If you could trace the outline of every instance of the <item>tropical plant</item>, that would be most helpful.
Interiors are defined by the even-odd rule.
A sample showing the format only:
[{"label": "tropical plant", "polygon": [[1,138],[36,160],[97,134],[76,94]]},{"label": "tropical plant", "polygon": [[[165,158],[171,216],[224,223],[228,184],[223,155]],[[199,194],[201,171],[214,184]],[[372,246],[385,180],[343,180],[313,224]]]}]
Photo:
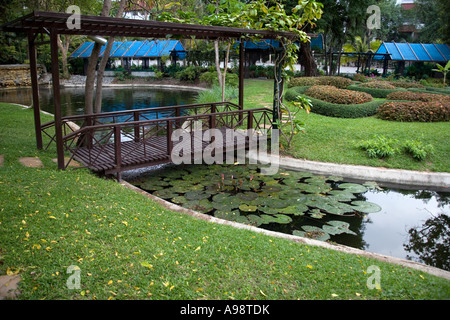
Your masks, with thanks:
[{"label": "tropical plant", "polygon": [[439,72],[443,74],[443,80],[444,88],[446,85],[446,76],[447,74],[450,70],[450,61],[448,61],[444,68],[441,64],[436,64],[437,69],[431,69],[434,71]]}]

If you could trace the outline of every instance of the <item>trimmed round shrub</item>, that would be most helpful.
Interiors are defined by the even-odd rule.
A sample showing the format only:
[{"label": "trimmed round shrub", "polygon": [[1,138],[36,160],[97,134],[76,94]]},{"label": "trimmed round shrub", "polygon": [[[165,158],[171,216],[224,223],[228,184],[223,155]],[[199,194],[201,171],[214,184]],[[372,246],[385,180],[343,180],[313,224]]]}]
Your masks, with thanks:
[{"label": "trimmed round shrub", "polygon": [[439,101],[443,102],[450,103],[450,96],[443,95],[431,93],[427,93],[408,91],[404,91],[406,92],[394,92],[388,95],[386,99],[393,100],[398,100],[419,101],[426,102],[435,101]]},{"label": "trimmed round shrub", "polygon": [[419,83],[407,81],[402,80],[398,80],[396,81],[390,81],[389,83],[395,87],[398,88],[403,88],[407,89],[410,88],[425,88],[425,86]]},{"label": "trimmed round shrub", "polygon": [[364,83],[360,84],[360,87],[368,88],[383,89],[395,89],[395,87],[388,82],[386,81],[371,81]]},{"label": "trimmed round shrub", "polygon": [[329,85],[344,89],[353,84],[352,80],[347,78],[335,76],[321,76],[319,77],[298,77],[290,79],[289,84],[288,82],[288,87],[301,87],[305,86],[324,85]]},{"label": "trimmed round shrub", "polygon": [[427,102],[419,101],[409,101],[405,102],[401,101],[389,101],[380,105],[377,110],[377,116],[382,119],[386,120],[406,122],[431,122],[450,121],[450,103],[443,103],[439,101],[431,101]]},{"label": "trimmed round shrub", "polygon": [[366,103],[372,101],[373,97],[369,94],[362,92],[358,92],[350,90],[343,89],[339,89],[333,86],[323,85],[313,86],[307,89],[305,92],[306,95],[317,99],[336,104],[357,104]]},{"label": "trimmed round shrub", "polygon": [[352,85],[347,88],[347,89],[355,91],[364,92],[370,94],[372,97],[377,98],[386,98],[387,95],[393,92],[401,91],[405,91],[407,90],[403,88],[385,89],[375,88],[363,87],[360,85]]},{"label": "trimmed round shrub", "polygon": [[287,90],[284,97],[286,101],[296,101],[299,96],[309,99],[312,103],[311,112],[327,116],[342,118],[358,118],[371,116],[375,115],[376,111],[378,107],[383,101],[373,101],[365,103],[359,104],[337,104],[331,103],[317,99],[311,97],[304,94],[309,87],[294,87]]}]

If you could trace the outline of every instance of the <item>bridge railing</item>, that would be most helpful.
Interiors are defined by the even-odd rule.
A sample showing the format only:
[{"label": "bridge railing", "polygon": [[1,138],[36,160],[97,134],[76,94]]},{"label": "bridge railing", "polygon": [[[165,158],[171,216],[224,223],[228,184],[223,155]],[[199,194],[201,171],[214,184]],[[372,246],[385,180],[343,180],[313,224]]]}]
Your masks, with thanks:
[{"label": "bridge railing", "polygon": [[[64,136],[77,130],[77,127],[87,127],[101,124],[116,123],[133,122],[145,120],[154,120],[191,115],[239,110],[239,106],[230,102],[217,102],[215,103],[192,104],[162,107],[138,109],[109,112],[94,114],[87,114],[68,116],[62,117],[63,134]],[[47,136],[51,139],[46,147],[47,149],[51,143],[56,140],[54,132],[55,121],[51,121],[41,125],[41,130],[43,135]]]},{"label": "bridge railing", "polygon": [[75,158],[91,169],[108,173],[119,172],[126,168],[141,166],[150,163],[156,163],[169,162],[174,146],[172,135],[175,130],[179,129],[189,135],[192,146],[197,132],[215,128],[239,130],[244,131],[250,129],[260,134],[269,134],[272,127],[272,118],[271,111],[265,108],[236,110],[218,112],[195,114],[157,119],[112,123],[85,126],[64,136],[63,140],[65,148],[71,155],[71,159]]}]

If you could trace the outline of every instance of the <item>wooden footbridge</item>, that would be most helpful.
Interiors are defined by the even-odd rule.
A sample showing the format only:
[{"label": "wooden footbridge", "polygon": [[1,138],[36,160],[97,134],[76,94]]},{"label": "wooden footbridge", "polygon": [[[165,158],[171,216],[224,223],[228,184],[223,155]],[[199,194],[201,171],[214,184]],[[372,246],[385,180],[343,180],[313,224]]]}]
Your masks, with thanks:
[{"label": "wooden footbridge", "polygon": [[[0,26],[1,31],[25,34],[28,38],[36,142],[38,150],[43,148],[43,136],[47,135],[56,143],[58,168],[62,170],[66,169],[65,153],[69,151],[71,159],[76,159],[95,172],[120,174],[124,170],[161,163],[170,162],[174,148],[180,147],[179,143],[188,143],[171,140],[173,131],[180,129],[190,132],[194,139],[187,139],[196,147],[189,150],[193,154],[206,147],[207,142],[195,143],[196,131],[194,123],[201,122],[201,131],[212,129],[227,130],[231,129],[237,134],[242,134],[247,130],[252,128],[258,132],[278,123],[282,88],[281,78],[283,45],[273,51],[275,55],[273,109],[244,109],[243,103],[244,69],[245,62],[244,41],[256,39],[276,39],[281,43],[286,39],[294,40],[298,38],[294,33],[213,26],[175,23],[82,15],[76,17],[80,23],[80,28],[74,27],[67,22],[74,18],[71,14],[51,12],[34,12]],[[204,105],[177,106],[68,117],[61,115],[58,39],[60,34],[91,36],[166,39],[170,37],[193,37],[197,39],[234,41],[239,46],[239,101],[237,105],[229,103],[216,103]],[[41,125],[36,50],[37,46],[50,43],[54,114],[54,121]],[[248,137],[241,142],[237,142],[233,139],[222,139],[223,147],[236,149],[248,147]],[[73,122],[77,123],[81,129],[74,129],[69,125]]]},{"label": "wooden footbridge", "polygon": [[[119,179],[122,171],[171,162],[173,153],[178,150],[177,156],[182,157],[184,152],[190,152],[189,158],[193,163],[196,157],[201,157],[207,146],[215,146],[215,150],[223,150],[223,156],[231,150],[233,155],[235,150],[248,149],[250,142],[250,132],[254,138],[263,137],[265,141],[272,127],[271,110],[263,108],[240,110],[239,106],[229,102],[220,103],[196,104],[121,111],[87,115],[70,116],[62,118],[64,136],[63,141],[65,151],[70,153],[69,160],[64,163],[66,168],[74,158],[92,171],[102,174],[116,174]],[[56,140],[55,129],[55,120],[41,125],[42,133],[50,138],[49,144]],[[204,132],[210,129],[217,129],[222,138],[212,141],[218,137],[204,138]],[[173,137],[175,130],[183,134],[183,139],[178,139]]]}]

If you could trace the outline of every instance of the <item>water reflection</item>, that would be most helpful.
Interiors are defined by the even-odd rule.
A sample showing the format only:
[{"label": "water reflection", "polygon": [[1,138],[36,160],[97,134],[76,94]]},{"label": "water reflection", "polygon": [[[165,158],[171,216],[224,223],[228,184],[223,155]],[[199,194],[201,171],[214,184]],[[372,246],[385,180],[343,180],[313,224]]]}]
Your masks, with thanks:
[{"label": "water reflection", "polygon": [[[379,253],[413,260],[440,267],[449,267],[449,250],[434,250],[427,252],[422,252],[421,247],[429,245],[430,251],[433,244],[425,244],[426,236],[421,236],[421,230],[430,225],[439,217],[438,221],[448,221],[450,214],[450,193],[439,192],[426,190],[397,190],[388,189],[381,191],[370,191],[364,194],[367,200],[377,203],[383,207],[381,212],[370,214],[363,218],[364,222],[363,239],[366,244],[362,249]],[[448,246],[449,240],[448,226],[439,228],[435,227],[434,233],[429,235],[434,238],[437,244],[445,240]]]},{"label": "water reflection", "polygon": [[[194,103],[197,92],[189,90],[141,87],[127,88],[111,88],[105,87],[103,90],[103,101],[102,112],[107,112],[138,109],[165,106],[181,105]],[[83,114],[84,110],[84,88],[63,88],[61,91],[61,111],[63,116]],[[31,88],[12,89],[0,90],[0,101],[28,105],[32,105],[32,93]],[[53,100],[53,94],[51,88],[45,87],[40,87],[39,93],[41,110],[54,113]]]}]

